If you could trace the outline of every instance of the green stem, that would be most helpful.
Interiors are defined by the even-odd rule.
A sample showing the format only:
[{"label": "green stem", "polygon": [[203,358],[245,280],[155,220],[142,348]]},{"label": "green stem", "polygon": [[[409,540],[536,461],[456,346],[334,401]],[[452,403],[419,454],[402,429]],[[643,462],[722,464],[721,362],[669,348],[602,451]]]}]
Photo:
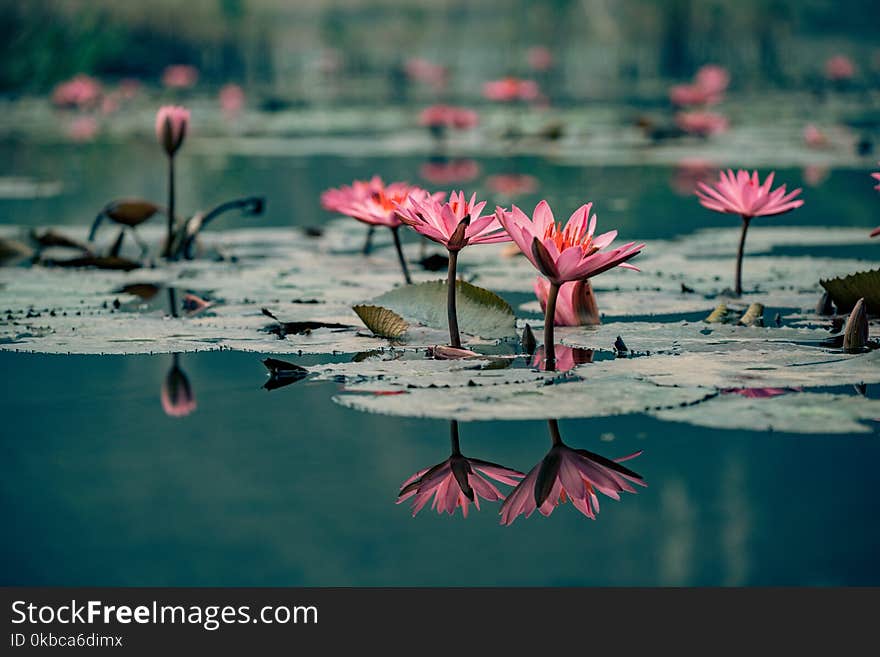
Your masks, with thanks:
[{"label": "green stem", "polygon": [[456,272],[458,251],[449,251],[448,273],[447,280],[447,304],[448,326],[450,338],[450,346],[457,348],[461,348],[461,340],[458,325],[456,303]]},{"label": "green stem", "polygon": [[546,371],[555,371],[555,354],[554,333],[555,311],[558,294],[560,288],[559,284],[551,282],[545,312],[544,335],[544,344],[545,366]]},{"label": "green stem", "polygon": [[744,252],[745,241],[751,218],[746,216],[742,217],[743,222],[740,240],[738,248],[735,279],[735,294],[739,297],[742,293],[742,264]]},{"label": "green stem", "polygon": [[396,249],[406,284],[411,284],[412,282],[408,268],[403,251],[399,233],[399,226],[391,227],[391,229]]},{"label": "green stem", "polygon": [[168,156],[168,196],[167,219],[167,238],[164,252],[164,256],[168,259],[172,259],[175,216],[175,196],[174,173],[174,160],[173,156]]}]

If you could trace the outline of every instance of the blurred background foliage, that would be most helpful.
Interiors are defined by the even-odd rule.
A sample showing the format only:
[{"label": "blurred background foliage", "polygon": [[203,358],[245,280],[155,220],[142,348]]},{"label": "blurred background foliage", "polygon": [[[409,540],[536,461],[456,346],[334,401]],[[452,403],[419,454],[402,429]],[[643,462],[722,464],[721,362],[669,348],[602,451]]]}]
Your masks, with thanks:
[{"label": "blurred background foliage", "polygon": [[834,54],[843,53],[854,61],[863,84],[875,84],[880,75],[880,2],[873,0],[463,0],[213,0],[126,2],[110,0],[0,0],[0,39],[6,52],[0,62],[0,91],[8,95],[45,92],[57,82],[82,72],[108,79],[135,78],[157,83],[163,69],[170,64],[191,64],[200,70],[200,83],[219,85],[229,80],[308,101],[328,73],[347,82],[343,95],[357,100],[402,98],[388,89],[400,83],[405,60],[416,56],[448,67],[452,74],[447,96],[472,94],[484,80],[507,74],[528,74],[527,49],[543,45],[552,51],[556,65],[544,73],[542,83],[557,99],[606,98],[649,92],[672,79],[686,78],[700,65],[711,60],[727,66],[740,89],[801,87],[820,82],[823,61]]}]

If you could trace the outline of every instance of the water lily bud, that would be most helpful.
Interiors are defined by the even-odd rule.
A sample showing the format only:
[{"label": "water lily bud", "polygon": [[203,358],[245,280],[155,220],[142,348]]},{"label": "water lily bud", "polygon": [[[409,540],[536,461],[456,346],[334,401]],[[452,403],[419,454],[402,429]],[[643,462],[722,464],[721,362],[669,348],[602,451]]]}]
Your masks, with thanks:
[{"label": "water lily bud", "polygon": [[844,350],[849,351],[859,351],[867,346],[869,331],[869,327],[865,305],[864,298],[860,298],[856,303],[848,318],[844,328],[843,345]]},{"label": "water lily bud", "polygon": [[186,108],[179,106],[163,106],[158,110],[156,118],[156,133],[159,142],[169,157],[173,157],[182,144],[184,139],[191,113]]},{"label": "water lily bud", "polygon": [[521,337],[521,344],[524,352],[530,355],[534,353],[537,345],[535,336],[529,324],[526,324]]}]

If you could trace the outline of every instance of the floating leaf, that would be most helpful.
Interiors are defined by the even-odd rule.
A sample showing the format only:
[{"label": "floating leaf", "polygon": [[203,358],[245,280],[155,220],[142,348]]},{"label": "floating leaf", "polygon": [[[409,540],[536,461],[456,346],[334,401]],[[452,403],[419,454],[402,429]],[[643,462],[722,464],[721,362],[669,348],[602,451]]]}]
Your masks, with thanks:
[{"label": "floating leaf", "polygon": [[354,311],[368,328],[378,337],[395,339],[400,337],[406,332],[408,325],[406,321],[395,312],[384,307],[373,305],[361,305],[352,306]]},{"label": "floating leaf", "polygon": [[[458,279],[456,283],[457,296],[456,300],[459,326],[463,332],[487,338],[499,338],[513,335],[515,330],[515,318],[513,310],[510,305],[495,293]],[[374,299],[373,303],[392,310],[402,316],[429,327],[443,329],[447,328],[447,285],[445,281],[431,281],[397,288]]]},{"label": "floating leaf", "polygon": [[824,280],[820,280],[820,284],[829,294],[840,312],[850,312],[860,298],[864,298],[868,313],[873,315],[880,314],[880,269],[860,272],[846,276]]}]

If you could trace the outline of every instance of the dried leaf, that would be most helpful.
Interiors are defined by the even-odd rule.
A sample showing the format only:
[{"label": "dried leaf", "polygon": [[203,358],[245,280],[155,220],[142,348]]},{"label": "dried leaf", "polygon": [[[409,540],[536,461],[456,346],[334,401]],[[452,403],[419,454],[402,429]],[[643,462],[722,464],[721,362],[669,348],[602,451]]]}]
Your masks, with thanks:
[{"label": "dried leaf", "polygon": [[406,331],[408,327],[408,323],[396,313],[390,309],[374,305],[356,305],[351,307],[367,327],[378,337],[394,339],[401,337]]}]

